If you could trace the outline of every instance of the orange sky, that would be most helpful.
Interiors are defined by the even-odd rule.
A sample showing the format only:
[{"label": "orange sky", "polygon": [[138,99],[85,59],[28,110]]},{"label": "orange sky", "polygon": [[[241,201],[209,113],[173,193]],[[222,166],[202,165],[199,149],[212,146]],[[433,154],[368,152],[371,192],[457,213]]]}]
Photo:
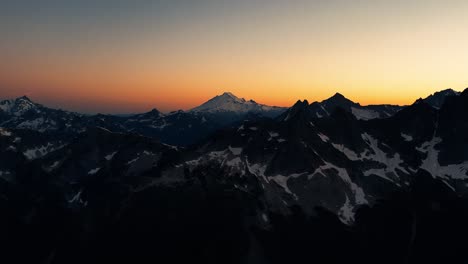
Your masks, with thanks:
[{"label": "orange sky", "polygon": [[[322,100],[338,92],[362,104],[390,103],[395,104],[410,104],[416,99],[446,88],[461,90],[467,87],[468,51],[468,21],[465,17],[468,6],[464,1],[372,1],[362,0],[354,2],[333,0],[327,2],[310,0],[286,1],[217,1],[201,0],[200,4],[181,0],[174,0],[162,11],[160,6],[130,11],[126,8],[111,10],[102,9],[92,13],[84,7],[46,8],[26,18],[24,8],[11,8],[10,13],[19,10],[14,16],[0,16],[0,32],[5,40],[0,45],[0,99],[25,95],[45,104],[77,111],[115,113],[146,111],[155,107],[164,111],[191,108],[224,91],[230,91],[238,96],[272,105],[289,106],[299,99]],[[109,15],[101,18],[101,13]]]}]

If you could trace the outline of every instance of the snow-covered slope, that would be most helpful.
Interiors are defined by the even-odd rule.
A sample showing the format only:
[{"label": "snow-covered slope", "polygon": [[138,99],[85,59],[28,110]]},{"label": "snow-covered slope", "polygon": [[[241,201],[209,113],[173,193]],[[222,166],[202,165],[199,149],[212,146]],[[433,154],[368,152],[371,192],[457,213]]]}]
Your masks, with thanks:
[{"label": "snow-covered slope", "polygon": [[252,100],[245,100],[244,98],[240,98],[229,92],[226,92],[221,95],[216,96],[203,104],[197,107],[192,109],[191,112],[202,112],[211,113],[228,112],[232,112],[242,114],[249,113],[267,113],[272,112],[276,113],[284,110],[284,108],[259,104]]},{"label": "snow-covered slope", "polygon": [[29,98],[25,96],[14,99],[0,101],[0,110],[7,114],[15,115],[16,116],[20,116],[24,114],[29,111],[41,112],[40,111],[40,105],[36,104],[29,99]]},{"label": "snow-covered slope", "polygon": [[126,116],[102,115],[104,114],[88,115],[49,108],[34,102],[25,96],[14,99],[0,101],[0,127],[16,129],[27,129],[45,133],[55,133],[61,136],[70,138],[85,131],[90,127],[102,127],[114,132],[131,132],[157,139],[164,143],[182,146],[193,144],[206,137],[216,131],[246,119],[255,120],[261,118],[273,118],[284,112],[284,108],[267,106],[256,103],[252,100],[248,101],[238,98],[230,93],[226,93],[216,97],[199,107],[191,111],[176,111],[164,114],[155,109],[145,113]]}]

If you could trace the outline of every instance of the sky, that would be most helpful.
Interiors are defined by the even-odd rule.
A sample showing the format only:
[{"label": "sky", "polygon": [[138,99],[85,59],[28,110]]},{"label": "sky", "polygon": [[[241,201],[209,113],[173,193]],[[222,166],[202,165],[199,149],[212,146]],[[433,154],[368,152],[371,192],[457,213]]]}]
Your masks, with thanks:
[{"label": "sky", "polygon": [[436,91],[449,88],[460,91],[468,87],[468,1],[450,0],[396,0],[392,1],[370,0],[136,0],[83,0],[79,1],[57,0],[0,0],[0,98],[12,98],[25,95],[45,105],[83,112],[119,113],[140,112],[155,108],[165,111],[191,108],[225,91],[269,105],[290,106],[300,98],[318,102],[338,92],[361,104],[409,104]]}]

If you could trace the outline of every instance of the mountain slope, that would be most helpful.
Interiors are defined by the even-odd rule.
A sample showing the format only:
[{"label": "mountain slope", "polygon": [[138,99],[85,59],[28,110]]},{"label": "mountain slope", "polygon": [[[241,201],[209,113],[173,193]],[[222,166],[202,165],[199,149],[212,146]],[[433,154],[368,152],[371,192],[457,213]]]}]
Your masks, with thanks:
[{"label": "mountain slope", "polygon": [[[440,111],[432,107],[423,100],[418,101],[389,118],[366,121],[357,119],[353,114],[338,106],[327,118],[310,118],[315,115],[307,101],[299,101],[276,121],[247,122],[234,129],[218,133],[206,143],[199,146],[184,164],[192,170],[209,166],[219,166],[222,170],[221,174],[232,180],[238,179],[238,187],[250,191],[260,191],[251,186],[261,186],[267,206],[273,211],[284,212],[292,205],[300,206],[306,213],[312,214],[317,206],[322,207],[338,215],[343,222],[350,223],[354,220],[356,210],[364,205],[371,205],[395,190],[407,191],[411,184],[412,178],[418,171],[424,171],[433,177],[439,179],[451,190],[461,196],[467,196],[468,171],[466,151],[468,144],[465,136],[468,132],[468,126],[464,117],[468,114],[464,94],[459,97],[455,97],[446,103]],[[242,182],[252,178],[256,179],[257,184],[240,187]],[[451,124],[440,127],[441,123]],[[456,126],[456,130],[449,129]],[[456,148],[455,141],[459,144]]]},{"label": "mountain slope", "polygon": [[[146,263],[155,261],[173,263],[302,263],[306,260],[321,263],[375,263],[376,258],[383,263],[466,263],[468,207],[468,89],[458,96],[450,96],[438,110],[422,99],[387,118],[367,120],[358,119],[350,110],[331,104],[324,105],[334,110],[326,117],[319,118],[306,100],[300,101],[277,119],[244,116],[248,119],[223,128],[199,143],[186,148],[172,147],[138,133],[116,132],[100,127],[90,127],[70,138],[59,148],[42,148],[38,146],[59,139],[60,132],[0,128],[0,172],[0,227],[3,263]],[[194,116],[202,119],[211,116],[184,112],[164,114],[154,110],[148,113],[116,120],[135,130],[151,126],[157,129],[170,119],[173,125],[179,120],[184,124]],[[105,124],[111,117],[99,115],[90,120],[87,124]],[[350,103],[338,98],[341,105]]]},{"label": "mountain slope", "polygon": [[209,100],[201,105],[190,110],[191,112],[214,113],[225,113],[227,112],[241,114],[252,113],[261,114],[268,117],[274,117],[285,110],[284,108],[259,104],[252,100],[247,101],[243,98],[239,98],[230,92],[226,92],[221,95],[219,95]]},{"label": "mountain slope", "polygon": [[440,109],[448,97],[461,95],[460,94],[460,93],[455,91],[452,89],[447,89],[435,93],[431,95],[424,99],[424,101],[430,105],[435,108]]},{"label": "mountain slope", "polygon": [[339,107],[348,111],[352,113],[359,119],[366,120],[389,117],[393,115],[397,112],[402,109],[402,107],[393,105],[375,105],[363,106],[348,99],[341,94],[339,92],[333,96],[321,102],[315,102],[310,105],[311,110],[317,118],[321,118],[330,116],[333,111]]},{"label": "mountain slope", "polygon": [[42,132],[60,134],[64,138],[72,138],[90,127],[102,127],[115,132],[131,132],[154,138],[168,144],[184,146],[195,143],[205,138],[215,131],[246,119],[255,119],[267,117],[275,117],[284,111],[284,108],[266,106],[258,104],[253,101],[247,101],[240,99],[229,93],[225,93],[212,99],[198,108],[188,112],[178,111],[164,114],[155,109],[145,113],[127,116],[119,116],[96,114],[98,115],[87,115],[48,108],[34,102],[25,96],[12,100],[0,101],[0,127],[15,129],[28,129]]}]

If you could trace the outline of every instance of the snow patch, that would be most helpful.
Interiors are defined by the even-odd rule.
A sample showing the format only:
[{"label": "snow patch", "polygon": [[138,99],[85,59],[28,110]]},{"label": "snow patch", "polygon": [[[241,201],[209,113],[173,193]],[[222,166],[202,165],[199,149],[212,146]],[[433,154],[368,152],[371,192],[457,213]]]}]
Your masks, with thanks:
[{"label": "snow patch", "polygon": [[397,176],[397,170],[398,170],[406,174],[411,174],[407,170],[400,165],[403,161],[397,152],[393,157],[388,157],[384,151],[379,148],[378,144],[378,140],[375,139],[370,135],[366,133],[362,135],[363,140],[368,144],[371,149],[373,153],[366,151],[361,154],[362,159],[374,161],[385,165],[387,167],[384,169],[372,169],[364,172],[365,176],[375,175],[385,179],[393,182],[387,175],[388,173],[392,173]]},{"label": "snow patch", "polygon": [[33,120],[28,120],[21,123],[16,128],[25,129],[39,130],[39,128],[42,124],[46,123],[45,122],[44,118],[40,117]]},{"label": "snow patch", "polygon": [[413,137],[409,135],[402,133],[401,132],[401,137],[406,141],[408,142],[413,141]]},{"label": "snow patch", "polygon": [[330,116],[330,113],[326,110],[322,104],[320,105],[321,107],[321,109],[325,112],[326,116]]},{"label": "snow patch", "polygon": [[44,156],[51,152],[59,149],[66,145],[63,145],[58,147],[54,147],[54,145],[50,143],[49,142],[46,146],[42,146],[31,149],[29,149],[23,152],[23,155],[29,160],[33,160]]},{"label": "snow patch", "polygon": [[127,162],[127,165],[129,165],[137,161],[137,159],[138,161],[140,157],[137,157]]},{"label": "snow patch", "polygon": [[226,158],[227,154],[226,156],[226,151],[213,151],[209,153],[208,154],[209,158],[213,159]]},{"label": "snow patch", "polygon": [[67,202],[71,204],[76,203],[81,204],[85,206],[86,207],[88,203],[88,202],[83,200],[81,196],[82,194],[82,190],[78,191],[72,198],[72,199]]},{"label": "snow patch", "polygon": [[12,134],[12,133],[8,131],[1,128],[0,129],[0,136],[10,137]]},{"label": "snow patch", "polygon": [[230,150],[232,154],[237,156],[241,154],[243,149],[241,148],[234,148],[230,146],[229,145],[229,150]]},{"label": "snow patch", "polygon": [[368,170],[363,172],[364,175],[367,176],[375,175],[380,177],[393,183],[394,181],[388,177],[387,177],[386,173],[388,172],[384,169],[370,169]]},{"label": "snow patch", "polygon": [[290,178],[295,178],[305,174],[292,174],[287,176],[280,175],[272,176],[268,177],[268,180],[273,180],[273,181],[284,189],[286,193],[293,195],[296,200],[299,198],[292,192],[291,191],[288,186],[287,183]]},{"label": "snow patch", "polygon": [[328,137],[325,135],[321,133],[316,134],[319,136],[322,141],[326,143],[327,142],[329,141],[329,137]]},{"label": "snow patch", "polygon": [[15,146],[11,145],[6,149],[9,150],[16,152],[17,150]]},{"label": "snow patch", "polygon": [[50,171],[55,169],[59,166],[60,162],[61,161],[55,161],[51,166],[50,164],[49,169]]},{"label": "snow patch", "polygon": [[156,129],[162,130],[167,127],[173,124],[167,123],[165,119],[162,119],[162,123],[160,124],[155,125],[155,124],[150,125],[149,127]]},{"label": "snow patch", "polygon": [[117,151],[114,152],[106,156],[105,157],[106,160],[108,161],[112,160],[115,155],[117,152]]},{"label": "snow patch", "polygon": [[88,175],[93,175],[100,171],[101,168],[97,168],[90,170],[88,173]]},{"label": "snow patch", "polygon": [[336,170],[338,172],[338,176],[345,182],[349,184],[350,188],[354,195],[354,200],[356,204],[360,205],[364,204],[368,204],[368,202],[365,197],[366,196],[362,188],[360,187],[352,181],[346,169],[338,167],[328,162],[325,162],[325,165],[321,166],[314,171],[308,178],[310,179],[319,174],[324,175],[329,175],[325,171],[332,169]]},{"label": "snow patch", "polygon": [[431,141],[423,143],[421,147],[415,148],[419,151],[428,155],[421,166],[421,168],[429,172],[434,177],[438,177],[452,179],[468,179],[468,174],[467,176],[468,168],[468,161],[460,164],[452,164],[445,166],[441,166],[438,159],[439,151],[435,149],[436,145],[442,142],[442,138],[434,137]]},{"label": "snow patch", "polygon": [[4,100],[6,101],[1,101],[0,104],[0,109],[4,111],[5,112],[10,113],[13,106],[13,101],[11,100]]},{"label": "snow patch", "polygon": [[262,218],[265,223],[268,223],[269,221],[269,220],[268,216],[264,213],[262,213]]},{"label": "snow patch", "polygon": [[348,159],[352,161],[356,161],[360,160],[360,159],[357,154],[353,151],[347,148],[343,145],[342,144],[338,144],[332,143],[332,146],[336,149],[343,153]]},{"label": "snow patch", "polygon": [[347,195],[346,196],[346,200],[342,207],[340,209],[338,213],[339,218],[344,224],[348,224],[352,223],[354,219],[355,213],[353,212],[354,208],[351,203]]},{"label": "snow patch", "polygon": [[353,107],[351,107],[352,114],[359,120],[369,120],[379,118],[379,116],[380,116],[378,112],[371,110],[361,109]]},{"label": "snow patch", "polygon": [[237,157],[233,159],[229,161],[228,160],[225,164],[228,166],[233,167],[238,167],[242,165],[242,160],[238,157]]},{"label": "snow patch", "polygon": [[270,141],[275,138],[279,136],[279,133],[273,132],[268,132],[270,137],[268,140],[269,141]]}]

